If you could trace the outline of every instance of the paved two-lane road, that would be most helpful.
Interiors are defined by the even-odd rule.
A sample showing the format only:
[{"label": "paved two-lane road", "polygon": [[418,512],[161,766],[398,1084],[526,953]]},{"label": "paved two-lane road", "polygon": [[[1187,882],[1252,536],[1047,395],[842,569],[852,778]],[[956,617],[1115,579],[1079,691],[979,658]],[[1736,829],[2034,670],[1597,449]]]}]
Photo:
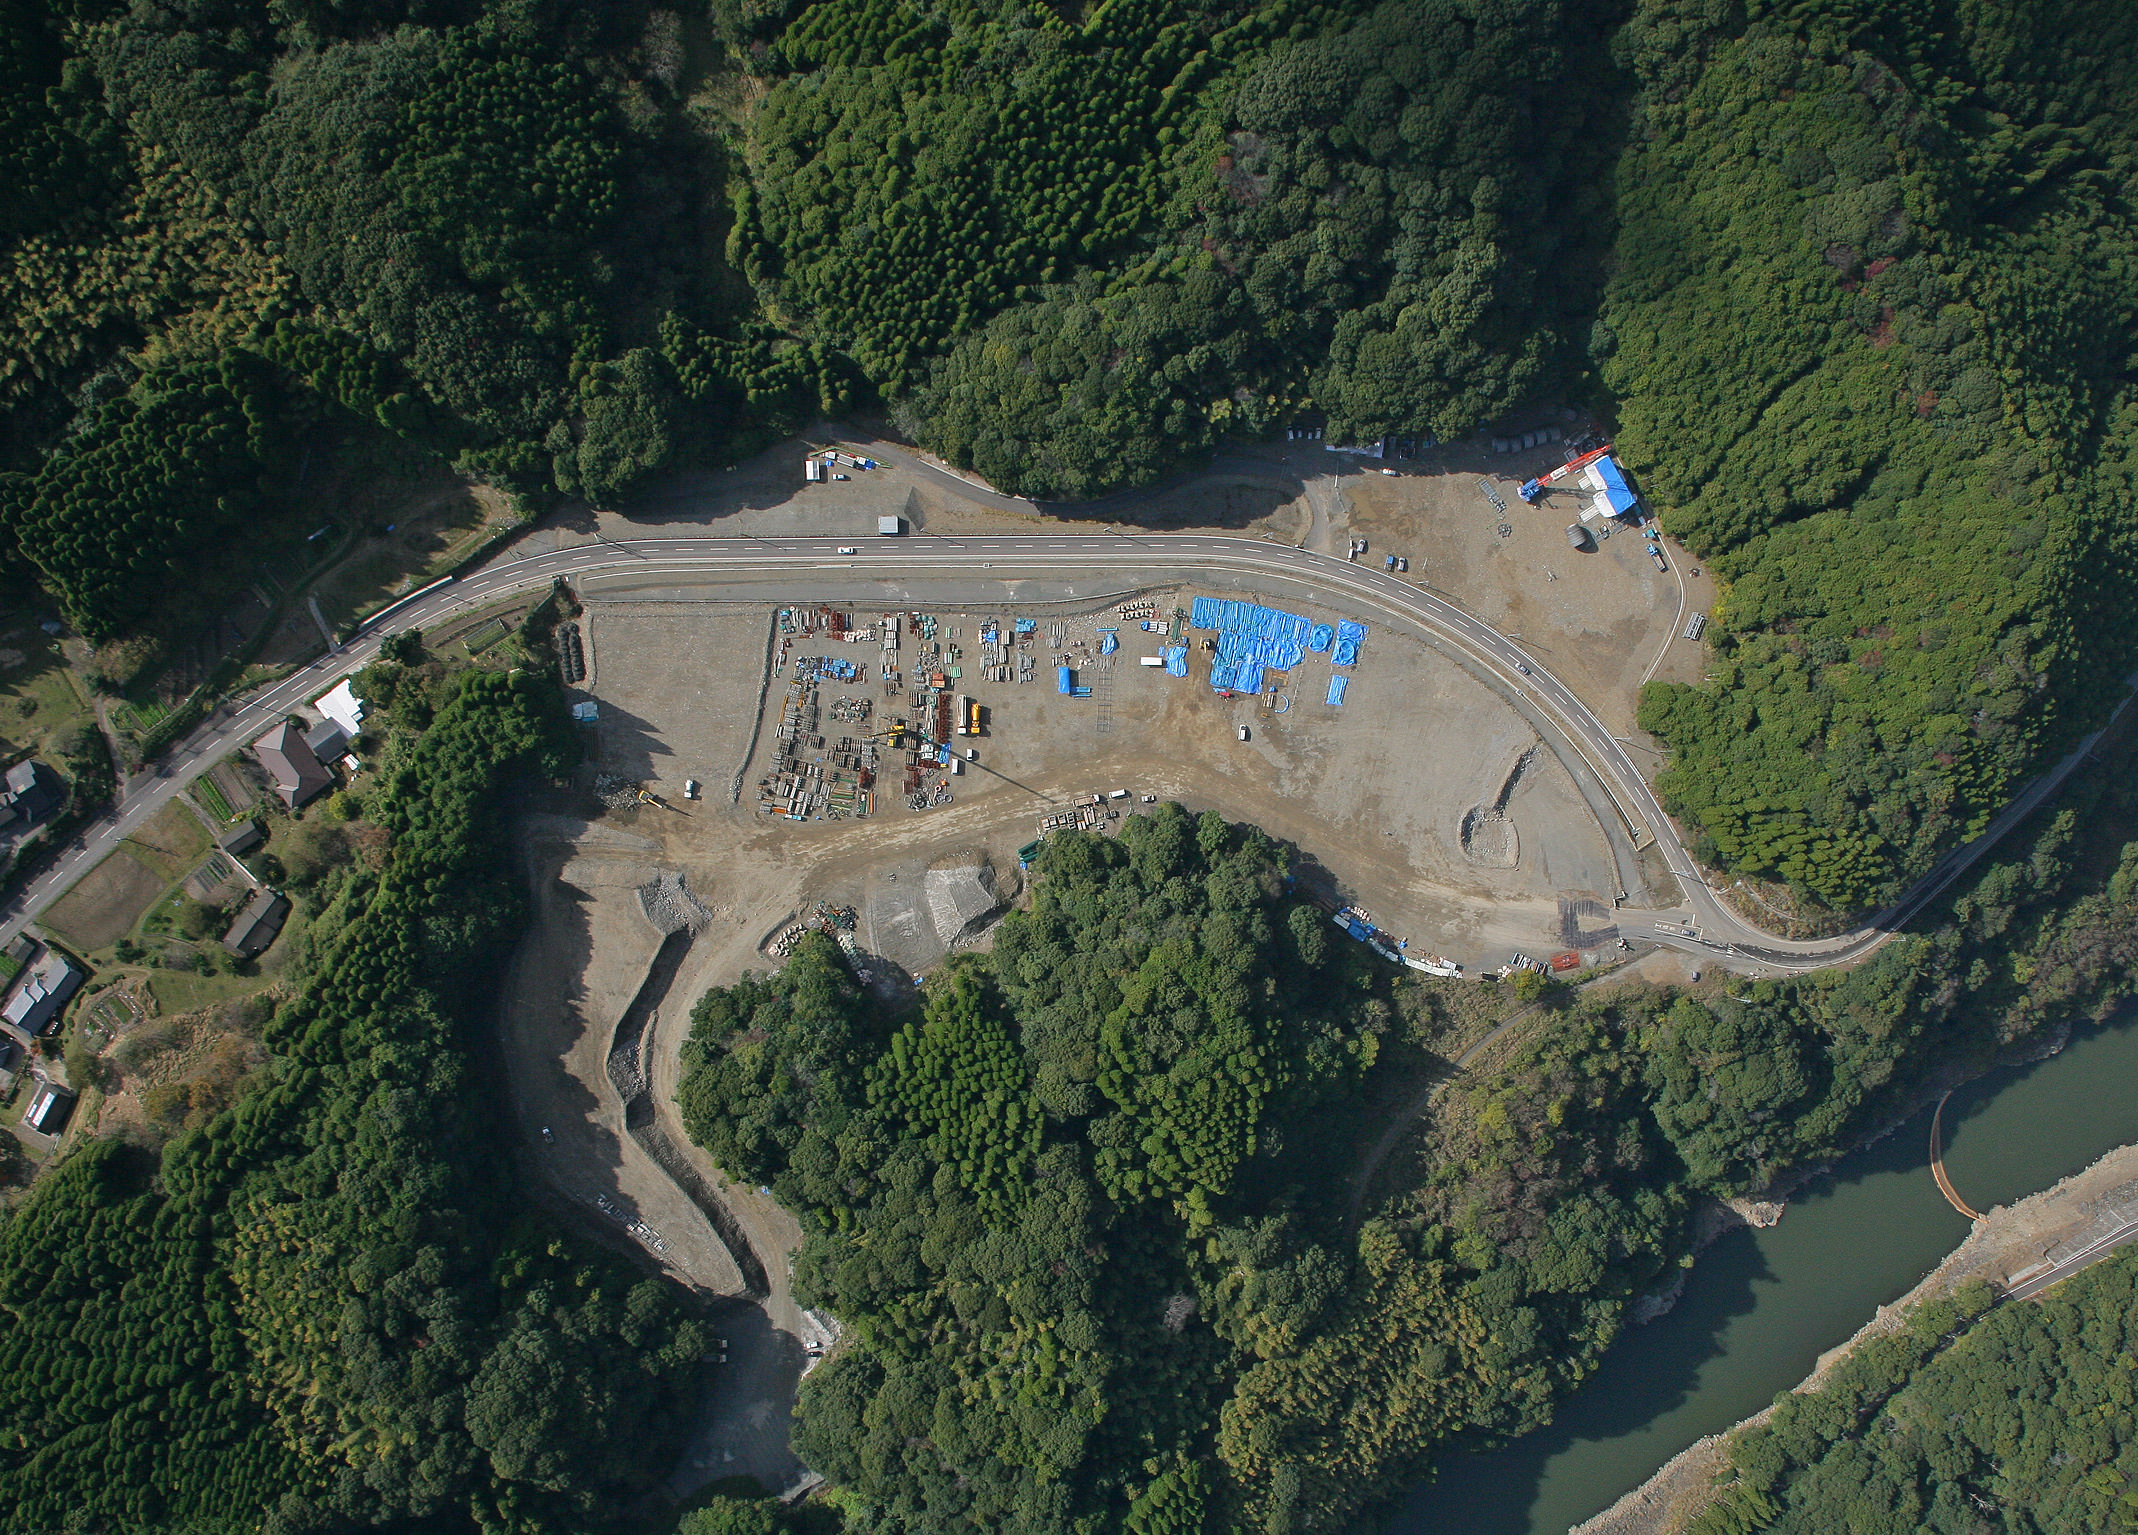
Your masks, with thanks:
[{"label": "paved two-lane road", "polygon": [[[1807,943],[1777,939],[1736,915],[1705,884],[1652,790],[1621,744],[1568,687],[1507,636],[1410,582],[1324,554],[1260,540],[1108,531],[955,537],[913,536],[842,546],[834,537],[668,538],[592,543],[487,565],[396,610],[382,623],[259,695],[216,713],[154,769],[129,782],[115,810],[85,830],[52,868],[0,911],[0,943],[11,937],[218,758],[267,730],[293,708],[369,663],[386,633],[433,626],[457,612],[568,578],[628,572],[644,586],[729,583],[785,586],[790,601],[830,582],[880,584],[887,606],[909,582],[954,583],[965,601],[1002,600],[1004,584],[1091,574],[1118,589],[1231,577],[1290,586],[1323,603],[1369,610],[1456,652],[1542,715],[1595,774],[1636,844],[1654,843],[1679,887],[1681,908],[1661,913],[1621,912],[1620,928],[1629,935],[1768,972],[1808,970],[1859,959],[1876,947],[2053,791],[2084,756],[2092,738],[2029,789],[1983,837],[1954,852],[1903,901],[1852,933]],[[907,466],[972,487],[916,458]]]}]

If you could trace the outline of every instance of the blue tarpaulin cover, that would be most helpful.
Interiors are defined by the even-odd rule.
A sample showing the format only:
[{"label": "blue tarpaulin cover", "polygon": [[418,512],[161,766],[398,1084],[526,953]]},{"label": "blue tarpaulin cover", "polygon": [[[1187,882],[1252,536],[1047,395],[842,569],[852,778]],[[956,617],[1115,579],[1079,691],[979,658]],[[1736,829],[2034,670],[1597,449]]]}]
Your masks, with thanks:
[{"label": "blue tarpaulin cover", "polygon": [[1211,675],[1211,685],[1214,690],[1228,691],[1233,688],[1237,670],[1237,664],[1220,661],[1213,664]]},{"label": "blue tarpaulin cover", "polygon": [[1357,640],[1341,639],[1336,642],[1331,659],[1333,666],[1348,667],[1356,664],[1358,652]]},{"label": "blue tarpaulin cover", "polygon": [[1332,706],[1342,706],[1349,679],[1341,675],[1335,675],[1331,677],[1327,693],[1326,702]]},{"label": "blue tarpaulin cover", "polygon": [[1613,457],[1607,455],[1597,461],[1593,466],[1604,488],[1603,497],[1613,515],[1621,515],[1635,506],[1638,500]]},{"label": "blue tarpaulin cover", "polygon": [[1101,631],[1100,653],[1103,655],[1116,653],[1118,647],[1118,640],[1116,635],[1112,630]]},{"label": "blue tarpaulin cover", "polygon": [[1240,663],[1236,676],[1235,689],[1240,692],[1259,694],[1262,688],[1264,668],[1262,662],[1250,660]]},{"label": "blue tarpaulin cover", "polygon": [[1164,651],[1165,661],[1165,669],[1170,676],[1185,678],[1188,674],[1187,659],[1187,648],[1183,646],[1171,646]]},{"label": "blue tarpaulin cover", "polygon": [[[1289,670],[1302,662],[1315,627],[1302,617],[1252,603],[1206,597],[1193,598],[1190,622],[1193,627],[1219,630],[1217,664],[1213,669],[1213,688],[1233,687],[1242,667],[1252,667],[1252,690],[1259,691],[1262,670]],[[1219,681],[1220,669],[1227,680]]]},{"label": "blue tarpaulin cover", "polygon": [[1307,641],[1307,649],[1316,654],[1326,653],[1330,648],[1334,634],[1332,627],[1326,624],[1316,624],[1312,629]]}]

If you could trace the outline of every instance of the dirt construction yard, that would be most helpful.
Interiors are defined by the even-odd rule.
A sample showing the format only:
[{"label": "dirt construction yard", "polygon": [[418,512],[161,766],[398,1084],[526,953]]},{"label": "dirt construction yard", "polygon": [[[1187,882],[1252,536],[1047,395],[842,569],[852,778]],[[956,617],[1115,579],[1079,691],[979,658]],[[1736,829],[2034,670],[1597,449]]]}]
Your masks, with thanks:
[{"label": "dirt construction yard", "polygon": [[[1616,732],[1631,733],[1640,685],[1645,679],[1697,683],[1705,672],[1703,647],[1682,640],[1684,623],[1713,609],[1713,580],[1672,546],[1666,551],[1667,572],[1654,565],[1640,530],[1624,524],[1594,524],[1586,550],[1571,548],[1565,530],[1577,520],[1585,496],[1554,489],[1535,507],[1521,501],[1517,485],[1560,459],[1555,447],[1506,457],[1443,450],[1438,472],[1372,473],[1344,479],[1345,528],[1369,544],[1361,562],[1378,566],[1388,553],[1408,558],[1411,578],[1448,596],[1537,655]],[[1505,510],[1490,502],[1480,485],[1489,483]]]},{"label": "dirt construction yard", "polygon": [[[1131,791],[1106,808],[1133,813],[1148,794],[1253,823],[1299,848],[1310,888],[1368,906],[1383,928],[1476,969],[1562,944],[1562,902],[1611,902],[1622,887],[1609,841],[1564,764],[1501,695],[1425,645],[1371,627],[1342,706],[1328,705],[1329,659],[1311,654],[1269,697],[1224,697],[1208,686],[1209,657],[1197,648],[1188,679],[1139,664],[1164,642],[1111,611],[982,609],[937,615],[937,664],[964,672],[948,684],[982,706],[983,735],[956,738],[957,771],[932,766],[923,786],[950,802],[916,812],[904,803],[904,755],[884,752],[867,818],[794,820],[759,809],[759,787],[773,772],[780,703],[806,657],[839,656],[866,667],[856,683],[819,685],[820,759],[914,714],[910,686],[886,693],[882,664],[914,666],[922,641],[906,618],[899,652],[795,635],[776,657],[760,729],[756,717],[771,612],[723,604],[589,602],[586,611],[597,758],[603,771],[648,783],[674,806],[611,815],[659,844],[661,858],[766,924],[822,898],[858,907],[885,928],[877,952],[910,973],[936,962],[948,937],[917,918],[929,865],[961,852],[1005,889],[1015,878],[1015,850],[1038,835],[1040,817],[1085,794]],[[978,647],[983,622],[1012,634],[1016,617],[1033,618],[1031,683],[983,680]],[[1061,697],[1055,668],[1068,662],[1091,697]],[[870,708],[867,720],[833,724],[840,703]],[[910,898],[885,900],[873,889],[903,878]],[[1100,655],[1100,624],[1118,630],[1118,651]],[[1157,594],[1162,616],[1199,593]],[[739,804],[728,800],[754,736]],[[1333,622],[1350,614],[1298,609],[1311,622]],[[704,785],[701,801],[682,800],[686,776]],[[853,622],[881,630],[884,614],[853,613]]]},{"label": "dirt construction yard", "polygon": [[[1425,644],[1370,626],[1343,705],[1329,705],[1330,659],[1311,655],[1261,698],[1217,694],[1195,630],[1189,678],[1139,664],[1164,643],[1112,607],[983,608],[934,614],[933,650],[902,614],[898,650],[882,649],[883,613],[841,614],[877,636],[863,645],[780,627],[775,607],[731,603],[589,599],[581,619],[590,675],[573,696],[598,706],[587,740],[608,807],[584,784],[571,804],[525,813],[518,826],[535,913],[500,1000],[505,1057],[528,1170],[610,1240],[673,1272],[718,1309],[729,1362],[709,1367],[707,1416],[675,1479],[679,1489],[740,1471],[782,1488],[801,1473],[785,1443],[794,1383],[833,1329],[794,1305],[786,1268],[800,1233],[763,1191],[733,1187],[684,1136],[674,1104],[691,1003],[709,986],[776,965],[770,940],[822,902],[853,910],[856,963],[885,994],[896,994],[958,947],[987,943],[991,919],[1023,892],[1017,850],[1039,836],[1040,820],[1100,794],[1104,831],[1162,799],[1252,822],[1297,848],[1304,889],[1366,906],[1381,928],[1476,969],[1572,946],[1608,946],[1619,875],[1612,842],[1563,763],[1503,696]],[[769,814],[760,800],[784,750],[780,726],[798,677],[820,656],[866,668],[849,683],[818,682],[816,736],[794,743],[789,760],[821,758],[876,735],[879,758],[868,813]],[[881,739],[894,719],[913,719],[913,673],[951,666],[983,715],[979,737],[956,736],[959,770],[932,763],[908,804],[906,756]],[[1030,617],[1031,682],[984,680],[979,631],[990,621],[1006,634]],[[1206,593],[1184,590],[1146,594],[1162,621]],[[1090,697],[1064,697],[1055,688],[1057,666],[1071,664]],[[638,803],[619,783],[644,784],[667,804]],[[1352,615],[1289,607],[1317,624]],[[1116,631],[1118,650],[1101,655],[1102,626]],[[686,776],[705,786],[696,801],[682,796]]]}]

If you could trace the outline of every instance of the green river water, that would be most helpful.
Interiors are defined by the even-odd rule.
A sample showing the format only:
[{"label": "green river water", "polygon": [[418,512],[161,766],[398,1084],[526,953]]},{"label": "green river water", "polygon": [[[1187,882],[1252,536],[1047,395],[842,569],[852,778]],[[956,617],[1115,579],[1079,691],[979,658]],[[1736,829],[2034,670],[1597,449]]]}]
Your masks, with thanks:
[{"label": "green river water", "polygon": [[[1702,1254],[1675,1309],[1646,1327],[1628,1329],[1589,1382],[1562,1404],[1555,1423],[1494,1453],[1454,1457],[1398,1503],[1385,1523],[1389,1535],[1557,1535],[1607,1507],[1695,1441],[1758,1411],[1809,1373],[1818,1355],[1848,1338],[1883,1305],[1905,1293],[1967,1236],[1968,1224],[1938,1193],[1927,1162],[1928,1111],[1798,1191],[1775,1228],[1733,1230]],[[2118,1146],[2138,1141],[2138,1021],[2129,1018],[2078,1038],[2056,1057],[1991,1075],[1956,1092],[1945,1111],[1946,1168],[1962,1198],[1979,1210],[2038,1192]]]}]

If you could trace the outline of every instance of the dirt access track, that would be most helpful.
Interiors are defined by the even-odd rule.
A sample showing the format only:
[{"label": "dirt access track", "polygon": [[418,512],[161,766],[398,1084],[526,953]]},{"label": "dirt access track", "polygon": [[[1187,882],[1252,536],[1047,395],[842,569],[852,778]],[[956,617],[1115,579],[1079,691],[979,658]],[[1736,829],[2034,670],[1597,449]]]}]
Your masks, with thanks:
[{"label": "dirt access track", "polygon": [[[673,1105],[690,1004],[707,987],[774,964],[767,941],[822,901],[855,910],[857,964],[894,995],[956,948],[985,941],[988,918],[1022,891],[1017,851],[1077,799],[1105,793],[1106,830],[1161,799],[1255,823],[1298,849],[1302,883],[1317,895],[1365,904],[1383,929],[1477,970],[1521,952],[1608,951],[1615,896],[1641,868],[1607,804],[1594,804],[1518,703],[1425,642],[1370,627],[1342,706],[1328,704],[1329,658],[1309,657],[1267,697],[1224,696],[1210,688],[1206,652],[1186,679],[1140,663],[1168,641],[1121,614],[1123,600],[1149,604],[1162,623],[1198,596],[1256,595],[1198,586],[1095,597],[1024,583],[1019,601],[929,607],[930,642],[909,610],[844,604],[842,627],[871,631],[865,642],[833,637],[813,613],[664,575],[656,584],[615,577],[583,583],[580,624],[587,674],[573,700],[594,705],[587,774],[607,787],[612,808],[524,815],[517,830],[535,913],[502,997],[506,1059],[530,1171],[595,1227],[720,1305],[730,1359],[710,1369],[708,1415],[677,1486],[744,1470],[779,1488],[802,1474],[785,1445],[794,1383],[832,1327],[797,1308],[787,1285],[797,1226],[760,1191],[734,1188],[684,1136]],[[951,684],[981,705],[983,734],[956,738],[959,769],[930,768],[925,810],[904,802],[904,755],[884,752],[869,815],[837,819],[766,814],[759,798],[783,751],[780,725],[802,675],[822,658],[864,669],[850,684],[820,680],[814,698],[823,746],[805,743],[794,757],[820,759],[914,714],[911,678],[922,667],[959,668]],[[981,629],[1013,636],[1022,617],[1032,681],[986,680]],[[1090,697],[1061,696],[1055,670],[1072,664]],[[1351,613],[1292,604],[1310,623],[1334,623]],[[643,785],[666,804],[634,804],[620,784]]]},{"label": "dirt access track", "polygon": [[[525,818],[520,835],[537,914],[503,999],[508,1057],[530,1170],[595,1225],[720,1305],[729,1363],[710,1368],[704,1422],[674,1481],[679,1490],[740,1471],[785,1488],[804,1475],[785,1442],[796,1380],[833,1329],[794,1305],[787,1273],[800,1230],[761,1190],[734,1188],[683,1135],[673,1105],[690,1003],[707,987],[777,963],[766,942],[821,900],[854,909],[860,961],[886,991],[910,984],[954,947],[986,942],[984,911],[1022,893],[1016,851],[1073,798],[1126,790],[1107,810],[1140,814],[1147,795],[1255,823],[1299,850],[1302,883],[1318,895],[1365,904],[1381,927],[1471,968],[1613,941],[1613,897],[1660,894],[1591,775],[1553,750],[1560,738],[1520,698],[1444,650],[1277,586],[1118,591],[1087,579],[915,580],[899,587],[826,573],[752,585],[706,577],[600,575],[581,584],[586,675],[573,700],[595,705],[589,765],[610,780],[642,783],[671,805]],[[1410,560],[1413,580],[1524,636],[1615,730],[1628,731],[1642,673],[1697,677],[1700,652],[1674,637],[1694,593],[1654,578],[1634,536],[1615,539],[1586,564],[1549,552],[1563,518],[1522,508],[1511,479],[1534,468],[1487,458],[1478,443],[1388,477],[1307,446],[1239,452],[1135,507],[1140,525],[1227,531],[1341,556],[1355,537]],[[961,534],[1092,529],[1107,507],[1031,508],[905,452],[845,482],[806,486],[796,443],[730,471],[687,477],[630,517],[590,513],[550,520],[521,543],[520,558],[651,536],[874,535],[878,517],[898,516],[907,539],[955,546]],[[916,812],[903,803],[903,761],[888,753],[866,818],[789,820],[759,810],[759,783],[777,770],[782,711],[804,657],[833,655],[867,667],[858,684],[817,689],[823,757],[907,714],[922,638],[904,621],[899,650],[779,634],[777,609],[825,604],[880,630],[886,609],[934,616],[941,662],[984,711],[976,758],[926,781],[949,802]],[[1259,600],[1319,623],[1360,618],[1371,628],[1342,707],[1327,705],[1327,661],[1302,666],[1270,702],[1213,693],[1203,652],[1186,680],[1140,664],[1159,639],[1117,615],[1122,597],[1145,597],[1166,618],[1198,594]],[[1031,618],[1032,682],[983,681],[978,632]],[[1500,536],[1477,486],[1494,472],[1518,515]],[[1054,667],[1074,663],[1091,697],[1059,696]],[[660,894],[663,877],[689,894],[684,910]],[[903,673],[894,693],[879,680],[887,659]],[[1100,626],[1116,629],[1117,650],[1101,655]]]}]

